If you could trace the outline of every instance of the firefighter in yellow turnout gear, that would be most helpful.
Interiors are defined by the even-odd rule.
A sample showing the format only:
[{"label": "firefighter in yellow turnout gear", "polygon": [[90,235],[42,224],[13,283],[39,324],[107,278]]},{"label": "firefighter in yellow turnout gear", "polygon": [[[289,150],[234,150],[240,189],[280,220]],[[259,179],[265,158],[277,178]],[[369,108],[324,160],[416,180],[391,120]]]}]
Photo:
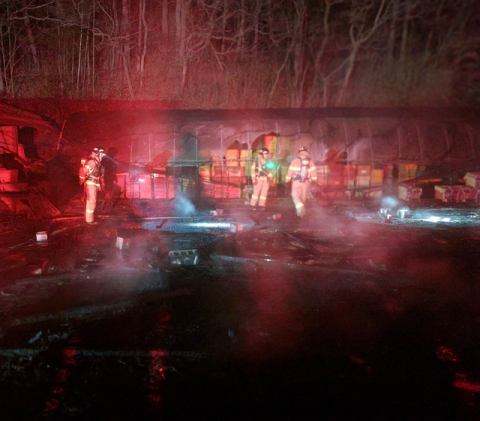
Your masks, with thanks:
[{"label": "firefighter in yellow turnout gear", "polygon": [[269,154],[269,150],[263,147],[259,152],[257,157],[252,166],[252,170],[251,174],[254,187],[252,196],[249,204],[256,210],[257,204],[260,210],[264,210],[270,184],[274,176],[272,172],[268,167],[268,163],[267,158]]},{"label": "firefighter in yellow turnout gear", "polygon": [[85,185],[86,201],[86,206],[85,219],[87,223],[94,224],[94,214],[97,202],[97,193],[102,190],[103,180],[103,168],[101,164],[102,159],[105,154],[104,149],[94,148],[84,166],[83,176],[80,176],[80,183],[82,183],[82,177]]},{"label": "firefighter in yellow turnout gear", "polygon": [[302,217],[306,215],[306,204],[307,196],[310,186],[310,181],[316,183],[317,179],[317,170],[313,160],[311,160],[307,148],[303,147],[299,149],[296,159],[295,157],[292,161],[287,172],[285,181],[288,183],[292,180],[292,190],[291,194],[296,210],[297,216]]}]

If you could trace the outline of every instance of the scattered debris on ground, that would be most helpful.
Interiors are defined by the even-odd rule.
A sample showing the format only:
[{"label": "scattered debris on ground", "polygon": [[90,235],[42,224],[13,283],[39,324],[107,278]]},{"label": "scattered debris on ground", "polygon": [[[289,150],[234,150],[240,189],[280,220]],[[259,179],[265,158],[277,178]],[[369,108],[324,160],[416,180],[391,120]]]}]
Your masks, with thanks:
[{"label": "scattered debris on ground", "polygon": [[[74,202],[60,218],[21,221],[14,216],[1,220],[0,282],[0,359],[4,404],[0,410],[1,419],[26,418],[119,419],[240,418],[309,419],[320,410],[329,419],[400,419],[475,419],[480,413],[477,397],[480,369],[477,362],[478,348],[480,233],[475,209],[453,211],[459,221],[429,220],[423,216],[427,207],[386,217],[379,207],[357,202],[317,207],[305,218],[295,218],[290,205],[274,204],[266,212],[254,213],[247,206],[222,204],[222,212],[206,209],[189,216],[175,216],[174,204],[167,201],[144,217],[136,216],[129,201],[118,201],[115,212],[98,215],[99,225],[86,226]],[[438,215],[446,210],[436,209],[428,211]],[[29,407],[21,405],[28,395]]]}]

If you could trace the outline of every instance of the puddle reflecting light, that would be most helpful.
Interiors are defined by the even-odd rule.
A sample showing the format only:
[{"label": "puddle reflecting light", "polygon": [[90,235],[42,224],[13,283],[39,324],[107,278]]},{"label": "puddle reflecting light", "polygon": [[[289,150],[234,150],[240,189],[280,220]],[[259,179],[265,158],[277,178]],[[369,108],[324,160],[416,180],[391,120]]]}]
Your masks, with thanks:
[{"label": "puddle reflecting light", "polygon": [[438,217],[432,216],[427,220],[435,223],[438,222],[449,222],[453,219],[449,217]]}]

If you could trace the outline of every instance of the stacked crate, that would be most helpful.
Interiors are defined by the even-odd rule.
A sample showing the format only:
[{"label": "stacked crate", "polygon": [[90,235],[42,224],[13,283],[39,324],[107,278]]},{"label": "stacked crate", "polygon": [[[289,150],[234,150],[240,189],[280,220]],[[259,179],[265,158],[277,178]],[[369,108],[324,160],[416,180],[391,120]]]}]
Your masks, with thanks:
[{"label": "stacked crate", "polygon": [[398,167],[398,180],[401,181],[412,179],[417,177],[417,174],[418,166],[419,165],[410,163],[411,164],[400,164]]},{"label": "stacked crate", "polygon": [[211,192],[212,197],[221,198],[225,193],[222,184],[226,175],[226,167],[223,166],[221,158],[218,156],[212,156],[211,175]]},{"label": "stacked crate", "polygon": [[367,165],[358,165],[356,169],[356,174],[355,185],[358,187],[369,187],[370,185],[371,173],[371,166]]},{"label": "stacked crate", "polygon": [[243,181],[245,185],[247,182],[246,177],[247,179],[250,175],[251,169],[251,152],[245,145],[240,151],[240,166],[243,167],[244,177],[245,177]]},{"label": "stacked crate", "polygon": [[273,135],[266,135],[265,138],[264,145],[265,143],[265,148],[268,149],[271,155],[271,157],[275,157],[276,156],[277,144],[277,136]]},{"label": "stacked crate", "polygon": [[10,169],[0,168],[0,183],[17,183],[18,181],[18,169]]},{"label": "stacked crate", "polygon": [[199,167],[199,179],[201,187],[201,194],[205,197],[213,197],[214,191],[212,180],[212,167],[210,163],[205,164]]},{"label": "stacked crate", "polygon": [[464,202],[463,195],[463,186],[435,185],[435,199],[439,200],[443,202],[453,202],[451,203],[459,202]]},{"label": "stacked crate", "polygon": [[234,167],[227,167],[227,189],[226,193],[228,198],[242,198],[242,188],[243,168],[239,166]]},{"label": "stacked crate", "polygon": [[[117,185],[121,188],[123,197],[131,199],[157,199],[162,198],[169,199],[174,197],[174,189],[173,180],[165,174],[139,174],[117,173]],[[187,186],[188,180],[184,178],[184,190],[189,187]]]},{"label": "stacked crate", "polygon": [[436,185],[435,188],[435,199],[445,202],[456,203],[469,201],[478,202],[479,194],[480,190],[474,187],[470,186],[454,185],[456,186],[440,185]]},{"label": "stacked crate", "polygon": [[240,150],[238,149],[227,149],[225,157],[226,161],[226,166],[229,167],[234,167],[239,166]]},{"label": "stacked crate", "polygon": [[356,170],[355,165],[349,164],[343,166],[343,183],[346,187],[353,188],[355,184],[355,178]]},{"label": "stacked crate", "polygon": [[151,180],[151,187],[153,190],[153,196],[151,193],[152,199],[160,199],[162,198],[166,199],[170,199],[175,196],[174,187],[174,182],[173,178],[169,177],[168,174],[150,174]]},{"label": "stacked crate", "polygon": [[330,167],[327,165],[318,165],[317,168],[317,184],[322,187],[331,185],[330,184]]},{"label": "stacked crate", "polygon": [[470,173],[472,172],[468,172],[465,176],[465,182],[466,186],[469,186],[478,189],[480,189],[480,173],[476,172]]},{"label": "stacked crate", "polygon": [[373,187],[380,187],[367,193],[371,196],[378,196],[382,194],[381,187],[383,184],[383,169],[373,168],[369,165],[355,165],[350,164],[346,165],[335,165],[331,166],[325,165],[321,165],[317,166],[318,181],[318,185],[326,188],[327,192],[326,195],[330,197],[343,197],[348,190],[359,188],[358,195],[364,195],[363,190]]},{"label": "stacked crate", "polygon": [[479,195],[480,191],[479,189],[471,186],[464,186],[463,189],[463,201],[469,201],[478,202]]},{"label": "stacked crate", "polygon": [[323,185],[321,179],[326,183],[324,185],[326,190],[324,194],[327,197],[339,197],[343,196],[344,192],[344,180],[343,169],[344,169],[342,165],[323,165],[320,169],[320,174],[317,166],[317,174],[319,177],[319,185]]},{"label": "stacked crate", "polygon": [[401,185],[399,186],[398,187],[398,198],[405,201],[417,201],[421,199],[421,196],[423,192],[422,188],[414,186],[415,185]]},{"label": "stacked crate", "polygon": [[369,191],[369,196],[381,196],[382,194],[383,179],[384,173],[383,169],[374,168],[371,171],[370,187],[375,187],[370,193]]}]

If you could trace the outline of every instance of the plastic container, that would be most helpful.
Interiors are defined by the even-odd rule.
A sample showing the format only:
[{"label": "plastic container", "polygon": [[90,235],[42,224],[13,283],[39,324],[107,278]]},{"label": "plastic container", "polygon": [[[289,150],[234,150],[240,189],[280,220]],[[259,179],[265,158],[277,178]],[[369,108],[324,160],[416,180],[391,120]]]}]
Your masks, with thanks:
[{"label": "plastic container", "polygon": [[39,242],[48,241],[48,236],[46,231],[36,232],[36,240]]}]

